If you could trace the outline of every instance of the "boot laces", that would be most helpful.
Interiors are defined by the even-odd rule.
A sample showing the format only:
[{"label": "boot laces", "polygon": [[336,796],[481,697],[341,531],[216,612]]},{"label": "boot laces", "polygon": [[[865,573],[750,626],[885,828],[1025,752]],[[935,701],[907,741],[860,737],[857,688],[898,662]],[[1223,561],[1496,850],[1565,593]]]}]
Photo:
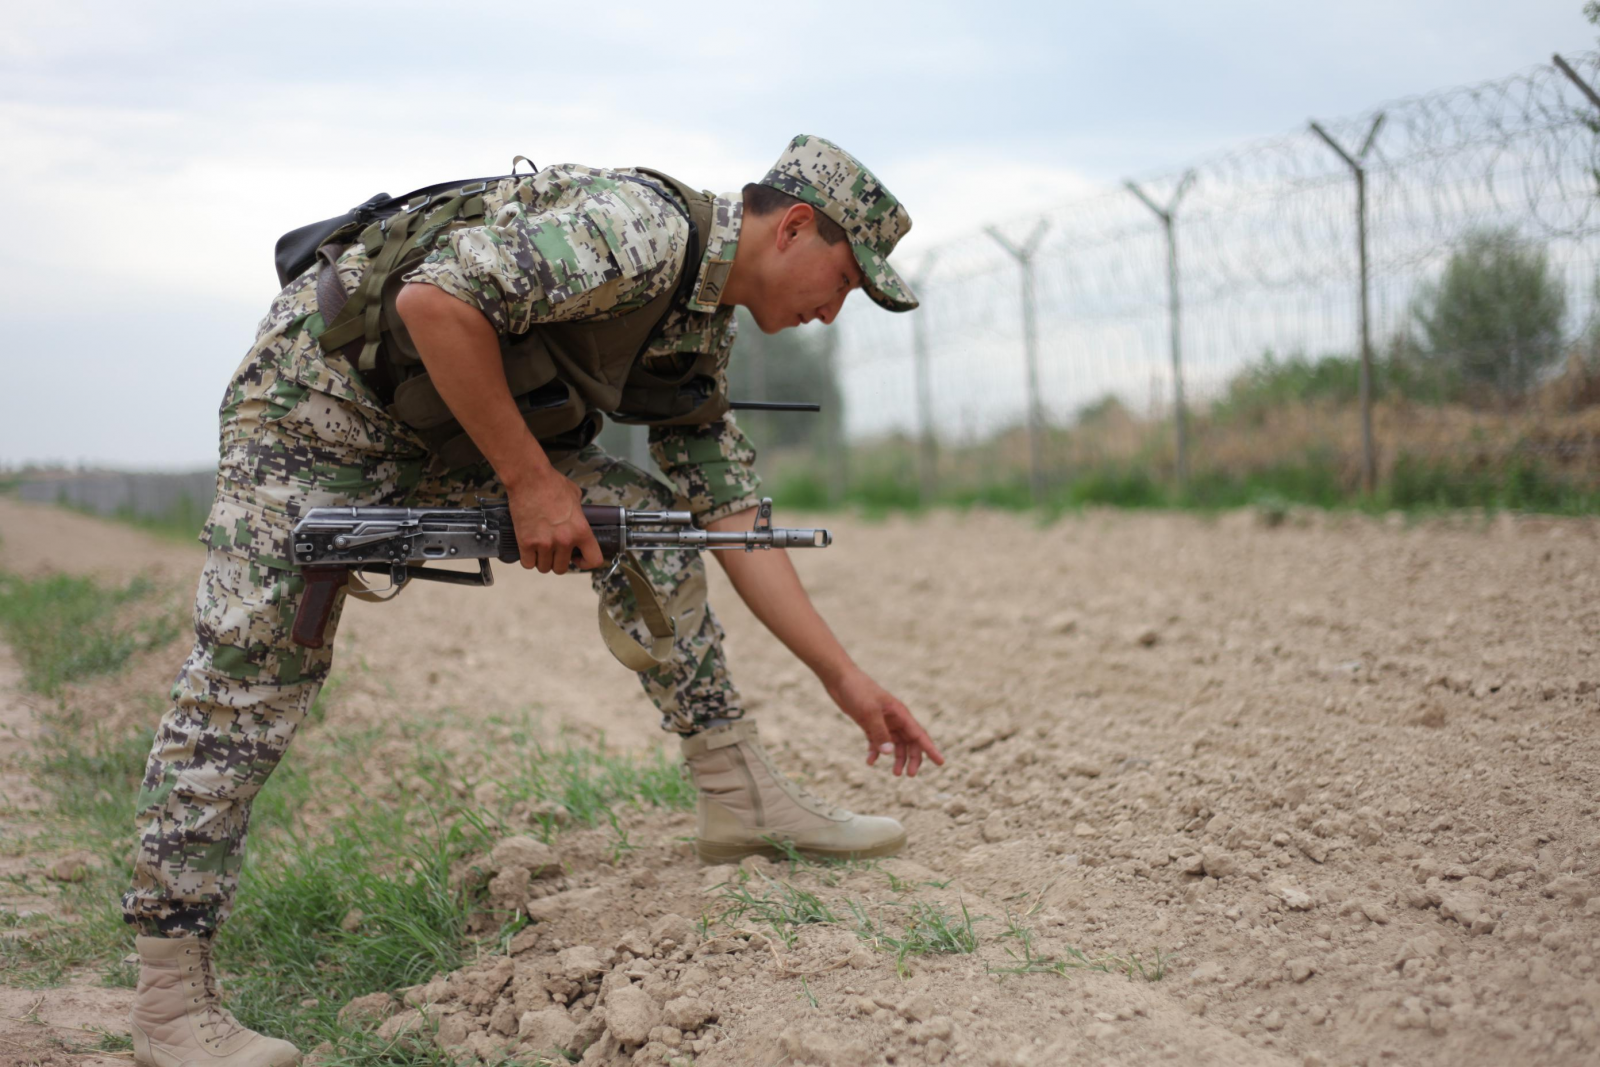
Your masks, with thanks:
[{"label": "boot laces", "polygon": [[843,818],[845,813],[843,809],[812,792],[798,781],[782,773],[773,763],[764,745],[754,740],[750,740],[745,743],[753,750],[780,787],[785,786],[799,797],[811,802],[821,809],[827,818]]},{"label": "boot laces", "polygon": [[210,939],[201,938],[199,953],[201,957],[200,970],[202,981],[201,1019],[200,1024],[209,1034],[212,1040],[221,1042],[245,1029],[232,1014],[221,1005],[221,986],[215,972]]}]

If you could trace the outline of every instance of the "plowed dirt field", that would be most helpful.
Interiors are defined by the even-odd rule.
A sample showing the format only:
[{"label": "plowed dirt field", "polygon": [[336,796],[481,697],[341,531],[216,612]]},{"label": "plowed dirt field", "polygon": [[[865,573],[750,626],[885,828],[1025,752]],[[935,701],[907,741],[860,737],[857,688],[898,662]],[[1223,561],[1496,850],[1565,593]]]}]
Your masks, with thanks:
[{"label": "plowed dirt field", "polygon": [[[883,520],[782,515],[784,523],[831,525],[835,547],[795,556],[818,605],[857,660],[919,714],[950,758],[911,781],[863,766],[860,734],[743,607],[714,566],[712,600],[728,629],[732,666],[778,762],[816,791],[855,810],[896,815],[911,833],[903,858],[846,871],[746,862],[743,886],[804,889],[838,920],[797,927],[791,943],[746,916],[700,925],[726,909],[739,870],[700,868],[685,843],[693,815],[639,812],[625,821],[634,849],[617,854],[612,831],[573,831],[554,840],[565,870],[517,899],[539,917],[499,956],[373,1008],[396,1033],[424,1006],[444,1043],[475,1054],[587,1043],[582,1063],[863,1064],[1592,1064],[1600,1058],[1600,581],[1597,524],[1540,519],[1390,521],[1309,513],[1272,526],[1247,511],[1220,517],[1094,512],[1042,526],[1024,517],[976,512]],[[451,709],[458,730],[533,709],[543,724],[622,748],[660,745],[654,710],[599,643],[586,581],[501,572],[492,590],[417,587],[389,606],[350,605],[340,635],[337,697],[315,731],[330,733]],[[143,570],[190,583],[201,553],[79,516],[0,501],[7,569]],[[976,952],[896,956],[918,904],[975,917]],[[117,684],[159,690],[182,656],[177,648]],[[1036,959],[1102,965],[1005,976],[1025,955],[1023,929]],[[12,687],[6,720],[25,729],[29,702]]]}]

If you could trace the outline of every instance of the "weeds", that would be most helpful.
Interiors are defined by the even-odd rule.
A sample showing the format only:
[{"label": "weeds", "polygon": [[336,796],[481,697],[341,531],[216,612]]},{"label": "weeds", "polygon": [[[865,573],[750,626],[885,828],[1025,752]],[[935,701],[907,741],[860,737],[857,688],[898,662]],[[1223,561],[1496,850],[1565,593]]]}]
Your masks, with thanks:
[{"label": "weeds", "polygon": [[174,617],[165,614],[132,623],[122,621],[128,606],[151,597],[156,589],[148,579],[136,578],[119,589],[105,589],[91,579],[62,574],[30,580],[0,571],[0,630],[19,658],[27,687],[46,695],[55,696],[66,683],[118,670],[133,654],[167,644],[179,631]]},{"label": "weeds", "polygon": [[[897,972],[903,976],[906,971],[905,960],[910,956],[936,954],[966,955],[977,952],[979,944],[975,924],[987,920],[985,916],[973,917],[962,900],[959,919],[938,902],[913,901],[908,904],[893,903],[881,904],[876,918],[859,902],[851,900],[849,906],[854,917],[857,936],[879,949],[895,953]],[[904,908],[901,932],[897,934],[881,920],[884,907]]]},{"label": "weeds", "polygon": [[748,917],[777,929],[820,923],[838,923],[838,917],[817,894],[784,881],[779,881],[760,875],[765,885],[759,895],[753,893],[745,883],[724,885],[722,897],[730,903],[718,920],[727,924]]},{"label": "weeds", "polygon": [[1159,949],[1155,950],[1155,958],[1149,965],[1137,953],[1124,956],[1111,954],[1092,958],[1076,947],[1068,946],[1064,957],[1042,956],[1036,951],[1033,932],[1008,910],[1006,929],[998,936],[1016,941],[1018,948],[1006,947],[1005,951],[1012,963],[1005,966],[985,965],[989,974],[1002,977],[1036,974],[1055,974],[1064,976],[1071,970],[1088,970],[1106,973],[1122,973],[1131,980],[1135,975],[1149,982],[1160,981],[1166,974],[1166,955]]},{"label": "weeds", "polygon": [[[669,760],[663,748],[646,758],[606,753],[603,737],[591,746],[579,746],[568,741],[558,745],[544,745],[522,732],[512,734],[506,755],[512,762],[511,772],[498,780],[505,802],[555,802],[565,809],[579,826],[592,827],[608,819],[610,809],[619,804],[630,803],[676,810],[692,809],[696,790],[680,773],[677,761]],[[545,822],[546,837],[554,830],[557,822],[552,818]]]}]

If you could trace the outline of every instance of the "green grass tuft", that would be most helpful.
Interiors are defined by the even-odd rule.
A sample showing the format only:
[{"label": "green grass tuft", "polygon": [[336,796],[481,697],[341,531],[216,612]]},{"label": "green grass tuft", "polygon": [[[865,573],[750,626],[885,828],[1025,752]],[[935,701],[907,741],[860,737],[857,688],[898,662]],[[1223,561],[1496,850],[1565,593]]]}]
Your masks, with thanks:
[{"label": "green grass tuft", "polygon": [[177,620],[165,615],[133,623],[124,622],[124,609],[153,595],[155,588],[149,580],[137,577],[121,588],[106,589],[90,578],[59,574],[32,580],[0,571],[0,630],[19,658],[28,687],[46,695],[56,695],[64,684],[117,671],[135,653],[164,645],[177,636]]}]

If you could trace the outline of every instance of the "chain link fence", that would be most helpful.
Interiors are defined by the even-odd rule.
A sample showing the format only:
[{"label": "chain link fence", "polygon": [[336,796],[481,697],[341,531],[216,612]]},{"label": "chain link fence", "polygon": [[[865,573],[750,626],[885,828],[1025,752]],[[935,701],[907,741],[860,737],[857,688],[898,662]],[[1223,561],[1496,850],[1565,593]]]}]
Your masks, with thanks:
[{"label": "chain link fence", "polygon": [[[1546,510],[1591,510],[1600,495],[1600,330],[1596,330],[1600,197],[1600,56],[1588,54],[1490,82],[1388,103],[1362,115],[1318,120],[1287,136],[1245,145],[1172,172],[1144,177],[1037,217],[1013,220],[930,251],[908,271],[924,303],[910,315],[882,315],[864,301],[847,305],[828,359],[843,397],[842,433],[785,445],[755,426],[770,479],[795,504],[848,498],[891,505],[938,501],[1246,504],[1264,497],[1327,504],[1364,500],[1384,506],[1505,506]],[[767,398],[760,382],[743,380],[742,395]]]}]

